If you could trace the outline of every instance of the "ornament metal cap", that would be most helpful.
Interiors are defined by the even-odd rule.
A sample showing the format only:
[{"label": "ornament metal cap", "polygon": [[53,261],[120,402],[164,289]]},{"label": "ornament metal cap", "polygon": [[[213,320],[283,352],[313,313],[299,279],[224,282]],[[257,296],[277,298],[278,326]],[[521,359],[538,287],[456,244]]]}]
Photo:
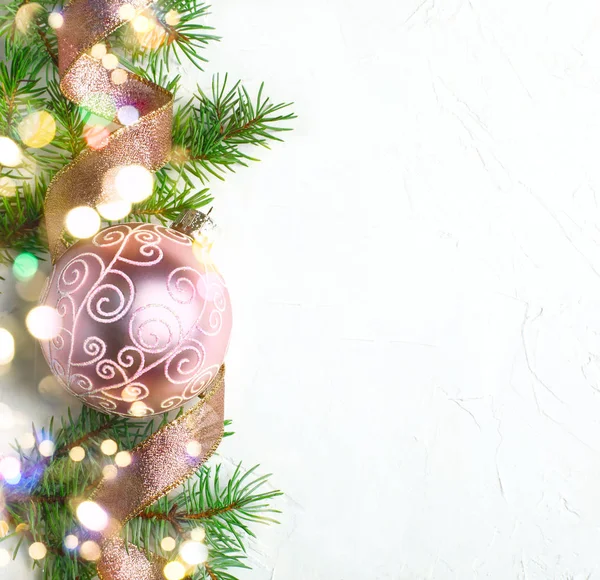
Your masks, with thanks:
[{"label": "ornament metal cap", "polygon": [[212,219],[209,216],[212,211],[212,207],[206,214],[197,210],[185,210],[180,215],[173,223],[170,227],[173,229],[188,236],[193,237],[194,233],[207,229],[212,229],[215,225]]}]

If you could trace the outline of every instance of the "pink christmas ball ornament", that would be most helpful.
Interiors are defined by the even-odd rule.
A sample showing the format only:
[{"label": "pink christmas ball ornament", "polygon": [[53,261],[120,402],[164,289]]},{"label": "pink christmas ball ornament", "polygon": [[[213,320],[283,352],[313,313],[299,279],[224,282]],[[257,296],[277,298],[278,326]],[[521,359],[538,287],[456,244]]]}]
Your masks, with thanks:
[{"label": "pink christmas ball ornament", "polygon": [[56,263],[42,302],[58,310],[62,323],[61,331],[54,339],[41,341],[44,354],[53,373],[66,389],[88,405],[104,412],[127,416],[148,416],[175,409],[205,390],[216,375],[226,355],[232,324],[230,297],[223,279],[212,263],[200,261],[194,251],[192,238],[174,229],[154,224],[132,223],[105,228],[92,239],[76,242]]}]

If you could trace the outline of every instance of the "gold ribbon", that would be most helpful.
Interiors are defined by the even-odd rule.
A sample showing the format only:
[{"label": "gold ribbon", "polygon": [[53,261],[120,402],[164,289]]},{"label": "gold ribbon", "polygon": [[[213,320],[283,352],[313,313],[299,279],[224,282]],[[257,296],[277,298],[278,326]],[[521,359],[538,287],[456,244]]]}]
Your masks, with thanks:
[{"label": "gold ribbon", "polygon": [[[155,554],[147,554],[135,546],[124,542],[118,535],[122,525],[192,476],[217,448],[223,436],[224,402],[224,366],[220,371],[199,403],[192,409],[162,428],[132,451],[132,463],[128,467],[119,469],[116,479],[104,479],[90,498],[104,509],[112,520],[119,524],[101,543],[101,557],[97,564],[98,574],[101,580],[164,580],[163,569],[167,561]],[[192,440],[201,444],[201,454],[197,457],[190,456],[186,448]]]},{"label": "gold ribbon", "polygon": [[[48,189],[45,202],[45,218],[51,257],[54,263],[67,249],[63,236],[66,214],[75,207],[85,205],[94,207],[110,196],[104,178],[110,171],[122,166],[136,164],[155,172],[165,164],[170,155],[174,95],[128,71],[126,83],[113,83],[111,72],[86,52],[126,22],[118,10],[125,5],[131,5],[138,12],[146,8],[152,0],[73,0],[64,10],[64,23],[58,31],[60,87],[66,98],[113,122],[117,122],[116,113],[121,106],[134,105],[141,115],[137,122],[113,132],[102,149],[86,149],[70,164],[56,174]],[[127,468],[120,468],[115,479],[102,481],[91,498],[103,508],[115,524],[101,539],[101,556],[97,564],[100,580],[163,580],[164,559],[125,542],[119,537],[120,530],[125,523],[193,475],[218,447],[223,435],[224,407],[224,367],[222,367],[197,405],[177,419],[167,424],[132,451],[132,462]],[[195,458],[187,452],[187,446],[192,440],[201,444],[201,454]]]},{"label": "gold ribbon", "polygon": [[86,149],[70,164],[57,173],[47,191],[45,203],[45,217],[50,253],[54,263],[67,248],[63,239],[65,219],[68,212],[75,207],[83,205],[94,207],[107,198],[110,193],[105,184],[105,176],[118,167],[135,164],[143,166],[151,171],[156,171],[166,163],[170,155],[172,141],[173,95],[159,86],[129,72],[125,83],[115,84],[111,72],[100,61],[86,53],[127,21],[120,15],[122,6],[129,5],[139,12],[151,4],[151,0],[73,0],[64,10],[64,24],[56,31],[58,35],[60,86],[65,97],[113,123],[118,121],[116,114],[120,107],[126,105],[135,106],[141,115],[137,122],[118,129],[110,135],[105,146],[99,149]]}]

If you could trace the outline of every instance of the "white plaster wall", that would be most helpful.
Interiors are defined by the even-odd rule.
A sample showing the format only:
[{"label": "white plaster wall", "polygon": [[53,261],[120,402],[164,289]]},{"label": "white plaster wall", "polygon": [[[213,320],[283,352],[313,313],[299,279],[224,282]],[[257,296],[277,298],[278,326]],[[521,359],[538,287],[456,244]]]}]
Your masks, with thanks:
[{"label": "white plaster wall", "polygon": [[[209,19],[225,40],[209,49],[211,62],[200,82],[206,85],[210,72],[225,71],[256,89],[262,79],[275,100],[294,100],[299,119],[285,144],[261,155],[264,161],[215,186],[215,213],[223,233],[217,252],[234,299],[236,324],[229,356],[227,410],[238,434],[221,447],[223,457],[261,465],[286,493],[282,527],[261,531],[252,557],[259,569],[242,577],[251,580],[600,579],[600,215],[596,191],[600,185],[600,3],[589,0],[304,0],[221,0]],[[24,415],[22,425],[61,409],[61,403],[36,395],[35,386],[45,371],[40,354],[10,379],[1,378],[0,399]],[[2,579],[29,577],[17,564]],[[14,306],[10,288],[3,297],[5,312]],[[23,345],[19,357],[33,356],[34,344]]]}]

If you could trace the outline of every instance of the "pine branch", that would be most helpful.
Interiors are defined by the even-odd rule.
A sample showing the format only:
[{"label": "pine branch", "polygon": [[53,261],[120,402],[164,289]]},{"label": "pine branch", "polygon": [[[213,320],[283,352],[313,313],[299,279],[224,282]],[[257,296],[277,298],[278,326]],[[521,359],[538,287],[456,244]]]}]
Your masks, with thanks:
[{"label": "pine branch", "polygon": [[253,100],[246,89],[238,82],[228,89],[228,75],[222,81],[217,74],[213,79],[211,96],[206,95],[199,87],[195,97],[178,110],[175,116],[173,134],[175,153],[170,165],[180,172],[186,182],[192,184],[191,176],[204,183],[212,176],[223,180],[225,171],[234,171],[236,165],[247,166],[248,162],[258,160],[246,153],[243,147],[249,145],[269,148],[269,141],[281,141],[279,133],[290,130],[285,124],[297,117],[292,113],[281,113],[291,105],[287,103],[272,104],[263,94],[264,86],[260,87],[257,97]]}]

